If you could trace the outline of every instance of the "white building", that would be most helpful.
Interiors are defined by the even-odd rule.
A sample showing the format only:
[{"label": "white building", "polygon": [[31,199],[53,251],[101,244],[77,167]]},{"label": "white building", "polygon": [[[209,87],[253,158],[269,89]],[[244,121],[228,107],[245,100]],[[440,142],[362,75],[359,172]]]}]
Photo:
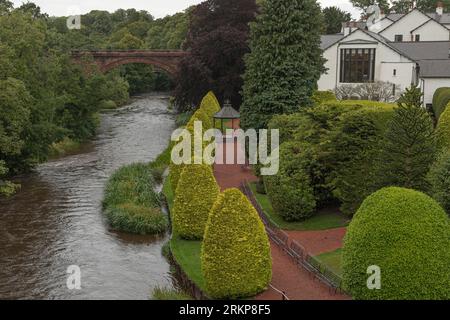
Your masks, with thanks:
[{"label": "white building", "polygon": [[343,28],[343,32],[339,34],[322,36],[321,46],[324,51],[327,71],[318,82],[319,90],[332,90],[341,85],[350,84],[355,85],[366,82],[382,81],[396,84],[401,91],[413,84],[419,85],[423,89],[425,105],[431,104],[435,90],[440,87],[450,87],[450,13],[443,13],[442,4],[438,4],[437,13],[425,14],[415,9],[406,14],[391,14],[384,17],[368,28],[365,23],[355,22],[346,23]]}]

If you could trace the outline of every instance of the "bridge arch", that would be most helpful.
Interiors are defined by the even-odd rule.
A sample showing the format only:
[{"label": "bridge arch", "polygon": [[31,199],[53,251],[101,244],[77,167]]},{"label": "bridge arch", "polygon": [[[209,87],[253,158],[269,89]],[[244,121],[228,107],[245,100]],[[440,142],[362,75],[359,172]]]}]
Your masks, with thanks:
[{"label": "bridge arch", "polygon": [[93,61],[99,68],[101,72],[107,72],[116,67],[122,65],[134,63],[141,63],[154,66],[158,70],[166,72],[172,78],[174,78],[179,64],[182,58],[186,55],[186,51],[176,50],[172,50],[168,51],[164,50],[128,50],[124,51],[118,50],[104,50],[100,51],[72,51],[72,58],[77,62],[82,63],[84,57],[92,57]]}]

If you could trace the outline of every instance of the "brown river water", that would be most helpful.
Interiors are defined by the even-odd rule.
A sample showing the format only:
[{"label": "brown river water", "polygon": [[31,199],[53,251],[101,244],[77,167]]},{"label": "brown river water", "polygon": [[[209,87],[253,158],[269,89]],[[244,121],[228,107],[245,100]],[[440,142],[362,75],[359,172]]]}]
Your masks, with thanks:
[{"label": "brown river water", "polygon": [[[22,184],[22,189],[10,199],[0,199],[0,299],[149,299],[154,286],[171,286],[171,278],[168,264],[161,254],[161,248],[168,236],[152,237],[132,236],[111,231],[102,213],[101,204],[105,182],[115,169],[126,164],[151,161],[164,150],[175,127],[174,118],[167,109],[168,101],[165,96],[149,95],[135,100],[129,105],[102,115],[100,128],[95,139],[86,145],[76,154],[50,161],[39,166],[34,173],[16,179]],[[81,290],[69,290],[66,284],[68,276],[67,269],[72,264],[81,268]]]}]

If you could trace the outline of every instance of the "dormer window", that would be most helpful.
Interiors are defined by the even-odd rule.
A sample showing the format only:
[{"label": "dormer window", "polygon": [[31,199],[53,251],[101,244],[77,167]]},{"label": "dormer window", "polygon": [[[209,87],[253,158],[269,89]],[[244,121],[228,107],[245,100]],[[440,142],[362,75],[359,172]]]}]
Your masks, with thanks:
[{"label": "dormer window", "polygon": [[395,35],[395,40],[393,41],[398,42],[403,42],[403,35]]}]

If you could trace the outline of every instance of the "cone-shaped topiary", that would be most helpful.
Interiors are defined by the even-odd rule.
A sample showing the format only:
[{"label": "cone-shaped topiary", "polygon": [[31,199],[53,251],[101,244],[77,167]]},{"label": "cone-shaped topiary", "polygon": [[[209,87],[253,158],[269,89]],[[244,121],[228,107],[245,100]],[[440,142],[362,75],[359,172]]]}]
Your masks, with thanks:
[{"label": "cone-shaped topiary", "polygon": [[206,165],[193,165],[185,165],[180,177],[176,191],[175,196],[174,204],[172,212],[173,224],[173,231],[181,237],[185,239],[202,239],[204,234],[205,227],[209,213],[220,191],[210,166]]},{"label": "cone-shaped topiary", "polygon": [[198,119],[197,121],[201,121],[202,123],[203,130],[205,131],[212,128],[212,118],[210,118],[206,112],[202,109],[199,109],[192,115]]},{"label": "cone-shaped topiary", "polygon": [[[344,241],[343,258],[343,279],[345,289],[356,299],[409,299],[450,299],[450,227],[449,220],[443,209],[432,199],[423,193],[414,190],[395,187],[382,189],[368,197],[363,203],[352,220]],[[369,276],[368,268],[372,266],[379,266],[381,273],[380,283],[381,289],[368,289]]]},{"label": "cone-shaped topiary", "polygon": [[216,113],[220,111],[221,109],[220,105],[216,97],[212,91],[210,91],[202,100],[200,105],[200,109],[204,111],[209,117],[213,117]]},{"label": "cone-shaped topiary", "polygon": [[263,225],[255,209],[244,195],[238,189],[230,189],[219,195],[210,213],[205,233],[201,254],[202,273],[205,280],[207,293],[210,297],[218,299],[248,297],[256,295],[267,287],[271,279],[272,273],[272,265],[269,241]]}]

